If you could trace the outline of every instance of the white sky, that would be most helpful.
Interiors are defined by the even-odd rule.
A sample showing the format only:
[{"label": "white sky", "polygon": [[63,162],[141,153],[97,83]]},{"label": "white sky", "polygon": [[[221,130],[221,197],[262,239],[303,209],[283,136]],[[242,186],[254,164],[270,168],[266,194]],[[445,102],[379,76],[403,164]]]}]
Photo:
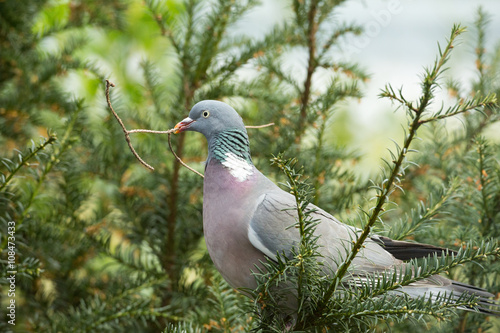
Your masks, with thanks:
[{"label": "white sky", "polygon": [[[338,21],[355,22],[365,27],[366,33],[361,37],[355,37],[349,42],[343,43],[348,59],[361,64],[371,76],[371,82],[367,85],[366,97],[358,107],[363,108],[364,104],[371,105],[370,110],[374,110],[373,102],[380,90],[386,83],[390,83],[396,88],[404,85],[410,94],[417,94],[419,75],[423,72],[423,67],[431,65],[437,54],[437,41],[444,45],[454,23],[469,27],[468,32],[462,36],[462,45],[454,51],[450,64],[453,65],[455,75],[466,81],[474,76],[473,25],[479,5],[491,15],[487,35],[487,41],[491,47],[500,41],[500,0],[441,0],[437,1],[425,0],[421,1],[413,0],[352,0],[346,2],[337,13]],[[259,36],[282,19],[284,15],[290,15],[290,10],[284,1],[264,0],[262,5],[255,9],[242,26],[242,30],[252,29],[251,35]],[[381,103],[384,109],[388,106]]]}]

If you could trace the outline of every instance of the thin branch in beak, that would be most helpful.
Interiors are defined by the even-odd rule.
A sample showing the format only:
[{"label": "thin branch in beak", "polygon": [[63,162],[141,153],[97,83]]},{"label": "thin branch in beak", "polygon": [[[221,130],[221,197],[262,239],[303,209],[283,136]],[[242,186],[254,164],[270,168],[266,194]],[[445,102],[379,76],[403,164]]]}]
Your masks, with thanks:
[{"label": "thin branch in beak", "polygon": [[[204,175],[192,168],[188,165],[182,161],[182,160],[175,152],[172,146],[171,141],[171,134],[179,132],[183,130],[177,126],[173,128],[166,131],[151,130],[145,129],[139,129],[127,130],[122,120],[117,114],[113,108],[110,99],[110,87],[115,87],[115,84],[106,79],[106,89],[105,93],[108,106],[111,111],[113,115],[120,125],[124,133],[126,141],[131,151],[138,161],[147,168],[154,171],[154,168],[142,159],[135,150],[131,142],[130,137],[130,133],[140,133],[163,134],[168,134],[168,142],[169,148],[172,153],[178,162],[189,170],[204,178]],[[273,122],[268,124],[255,126],[244,126],[250,129],[255,129],[267,127],[275,125]]]}]

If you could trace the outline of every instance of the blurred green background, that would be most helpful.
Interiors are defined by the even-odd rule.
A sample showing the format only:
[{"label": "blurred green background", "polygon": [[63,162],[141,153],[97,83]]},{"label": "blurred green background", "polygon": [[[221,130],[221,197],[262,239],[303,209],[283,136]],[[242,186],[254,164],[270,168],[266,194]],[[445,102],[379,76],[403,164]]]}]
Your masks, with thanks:
[{"label": "blurred green background", "polygon": [[[356,220],[356,207],[369,207],[370,192],[368,179],[376,177],[392,140],[402,140],[406,114],[376,95],[387,82],[413,98],[419,95],[419,73],[436,58],[436,41],[443,43],[454,21],[470,26],[453,56],[433,110],[477,93],[498,92],[498,39],[500,3],[489,1],[432,1],[320,2],[314,41],[310,40],[307,12],[298,10],[300,1],[166,1],[150,0],[68,1],[0,1],[0,122],[1,192],[0,211],[2,251],[2,310],[7,306],[7,222],[16,222],[16,327],[9,325],[2,314],[0,330],[20,332],[117,332],[129,330],[149,332],[166,331],[169,324],[183,322],[189,332],[197,327],[207,331],[247,331],[252,325],[251,302],[231,290],[212,267],[202,236],[202,179],[178,165],[169,151],[166,135],[132,134],[132,141],[139,154],[156,169],[153,173],[138,163],[128,149],[122,131],[106,107],[105,78],[116,84],[111,90],[111,102],[128,129],[168,130],[187,115],[192,105],[203,99],[221,99],[236,108],[249,126],[275,122],[272,128],[249,130],[255,165],[271,178],[282,181],[282,175],[268,163],[271,156],[280,152],[299,157],[315,190],[315,203],[347,222]],[[499,111],[486,109],[484,121],[479,113],[444,122],[423,132],[424,167],[408,180],[409,197],[396,197],[400,210],[386,217],[388,225],[411,212],[418,200],[430,204],[429,194],[441,186],[447,188],[446,170],[454,170],[467,185],[477,189],[476,176],[464,162],[474,149],[469,140],[483,134],[492,146],[493,171],[498,172]],[[463,227],[468,221],[456,221],[450,233],[444,228],[408,235],[418,240],[456,247],[467,238],[498,237],[497,227],[483,231],[480,225]],[[190,165],[202,172],[207,147],[202,135],[191,133],[173,137],[174,150]],[[424,327],[441,331],[496,330],[480,317],[464,316],[445,325],[429,319]],[[458,151],[451,141],[461,137],[463,152],[452,165],[430,161],[444,151]],[[498,264],[476,282],[497,293]],[[499,219],[498,204],[490,210],[494,227]],[[315,62],[310,62],[310,49],[315,49]],[[467,271],[455,273],[469,279]],[[408,329],[395,325],[395,332]],[[500,198],[494,193],[488,200]]]}]

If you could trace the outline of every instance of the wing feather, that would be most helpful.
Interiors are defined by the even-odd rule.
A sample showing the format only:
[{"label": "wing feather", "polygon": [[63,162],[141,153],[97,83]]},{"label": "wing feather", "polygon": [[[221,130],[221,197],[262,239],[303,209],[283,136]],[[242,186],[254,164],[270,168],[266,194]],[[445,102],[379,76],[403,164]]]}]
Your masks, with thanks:
[{"label": "wing feather", "polygon": [[[275,259],[277,253],[284,253],[286,257],[291,255],[291,249],[300,243],[300,234],[298,229],[293,227],[297,220],[296,205],[295,198],[289,193],[282,191],[271,191],[260,196],[249,225],[248,236],[251,244],[271,259]],[[312,210],[311,217],[320,221],[315,232],[318,237],[319,252],[323,257],[323,261],[329,269],[335,270],[349,252],[360,230],[342,223],[326,212],[311,204],[308,208]],[[369,239],[364,243],[365,247],[356,258],[353,264],[355,270],[372,272],[389,268],[399,262],[394,257],[375,242]]]}]

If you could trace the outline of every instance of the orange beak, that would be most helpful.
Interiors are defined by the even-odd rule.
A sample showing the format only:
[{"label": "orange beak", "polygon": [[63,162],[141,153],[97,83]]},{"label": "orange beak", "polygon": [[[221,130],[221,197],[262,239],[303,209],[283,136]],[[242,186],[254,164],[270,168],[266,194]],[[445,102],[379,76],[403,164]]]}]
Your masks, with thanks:
[{"label": "orange beak", "polygon": [[188,117],[187,117],[177,124],[174,126],[175,132],[173,133],[177,134],[187,130],[194,121],[194,120]]}]

